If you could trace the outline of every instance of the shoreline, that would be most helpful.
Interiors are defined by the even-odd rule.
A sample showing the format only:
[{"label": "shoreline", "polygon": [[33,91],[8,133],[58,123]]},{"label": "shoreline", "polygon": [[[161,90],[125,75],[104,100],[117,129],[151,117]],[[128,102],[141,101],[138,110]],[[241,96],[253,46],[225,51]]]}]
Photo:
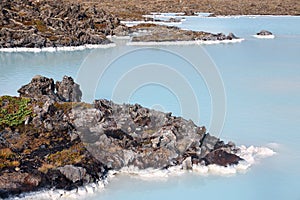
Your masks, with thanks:
[{"label": "shoreline", "polygon": [[[93,49],[104,49],[113,48],[117,46],[117,44],[115,43],[109,43],[111,44],[97,45],[86,45],[70,47],[66,46],[67,47],[58,47],[36,48],[28,48],[24,47],[8,48],[0,48],[0,53],[23,53],[21,52],[28,53],[57,52],[64,52],[79,51]],[[153,46],[180,45],[207,45],[228,44],[239,43],[245,40],[243,37],[239,39],[226,40],[208,41],[199,40],[189,41],[179,41],[157,42],[132,42],[130,41],[126,43],[126,45],[131,46]],[[120,40],[130,40],[130,36],[113,36],[109,38],[112,38]]]},{"label": "shoreline", "polygon": [[275,35],[251,35],[254,37],[258,39],[275,39]]},{"label": "shoreline", "polygon": [[57,47],[53,47],[35,48],[18,47],[12,48],[0,48],[0,52],[12,53],[15,52],[29,52],[36,53],[45,52],[49,52],[68,51],[79,51],[88,49],[92,49],[103,48],[101,49],[112,48],[116,46],[116,44],[115,43],[112,43],[108,44],[99,44],[101,45],[94,44],[90,44],[78,46],[71,46]]},{"label": "shoreline", "polygon": [[[44,52],[70,51],[79,51],[88,49],[105,48],[111,48],[117,46],[114,42],[106,44],[89,44],[77,46],[50,47],[34,48],[19,47],[9,48],[0,48],[0,52],[10,53],[17,52],[31,52],[35,53]],[[216,44],[237,43],[242,41],[245,39],[241,38],[230,41],[225,40],[211,41],[196,40],[198,41],[191,40],[183,41],[177,40],[179,41],[153,42],[130,42],[126,45],[135,46],[140,46],[147,45],[145,46],[162,45],[205,45]],[[168,26],[181,25],[182,21],[175,22],[163,21],[120,21],[121,24],[125,24],[129,29],[137,25],[142,24],[154,24],[160,26]],[[300,18],[300,16],[288,15],[228,15],[226,16],[213,16],[213,18],[237,18],[246,17],[250,18],[263,17],[295,17]],[[204,16],[200,15],[194,16],[175,16],[175,15],[180,13],[154,13],[156,17],[160,15],[164,18],[178,18],[184,21],[186,17],[211,18],[210,16]],[[109,35],[105,37],[108,39],[114,38],[119,39],[130,39],[133,37],[128,35],[120,36],[113,35]],[[274,39],[275,37],[274,35],[270,36],[264,36],[250,35],[253,37],[260,39]],[[168,14],[174,14],[174,16],[171,15],[169,17]],[[148,15],[149,17],[152,15]]]},{"label": "shoreline", "polygon": [[[84,194],[95,189],[88,184],[97,184],[101,186],[108,182],[110,175],[123,173],[137,175],[144,177],[166,177],[186,171],[194,171],[206,174],[236,174],[242,169],[247,169],[258,160],[276,154],[273,150],[265,147],[243,146],[238,147],[232,141],[226,142],[219,138],[209,134],[204,126],[198,126],[191,121],[171,114],[147,108],[137,104],[117,104],[105,99],[95,100],[92,104],[81,102],[82,93],[78,84],[70,77],[64,76],[61,82],[39,75],[35,75],[30,82],[18,89],[19,97],[1,96],[0,119],[0,131],[1,137],[0,150],[0,198],[15,198],[37,191],[51,191],[58,189],[53,193],[61,195],[73,193],[71,195]],[[21,158],[16,162],[15,157]],[[22,143],[14,143],[18,140]]]},{"label": "shoreline", "polygon": [[110,182],[113,179],[117,176],[123,174],[123,175],[134,176],[140,179],[148,181],[155,180],[165,180],[169,178],[169,177],[183,175],[186,173],[195,173],[196,175],[207,176],[231,176],[233,175],[247,172],[253,165],[258,164],[260,160],[269,157],[276,155],[277,153],[268,147],[257,147],[251,146],[247,147],[243,145],[238,147],[242,150],[239,154],[245,161],[240,163],[236,165],[226,167],[220,166],[214,164],[206,166],[192,164],[192,169],[184,169],[184,166],[182,165],[171,167],[167,169],[146,169],[140,170],[133,166],[124,167],[119,170],[115,170],[109,171],[107,177],[94,183],[89,183],[85,185],[79,187],[70,191],[59,189],[42,190],[34,192],[24,193],[16,197],[8,198],[8,200],[26,200],[39,199],[44,200],[48,199],[53,200],[60,198],[69,199],[77,198],[78,199],[82,199],[88,197],[88,195],[93,195],[97,193],[101,193]]},{"label": "shoreline", "polygon": [[[35,53],[44,52],[70,51],[79,51],[88,49],[105,48],[111,48],[117,46],[114,42],[106,44],[89,44],[77,46],[50,47],[34,48],[19,47],[9,48],[0,48],[0,52],[10,53],[17,52],[31,52]],[[201,40],[192,40],[182,41],[178,40],[170,41],[147,42],[149,41],[141,42],[129,42],[125,45],[136,46],[140,46],[147,45],[145,46],[162,45],[205,45],[218,44],[237,43],[242,41],[245,39],[241,38],[240,39],[228,40],[207,41]],[[120,23],[126,25],[126,27],[131,28],[137,25],[144,24],[154,24],[158,26],[173,26],[180,25],[185,19],[186,21],[185,17],[212,18],[209,16],[204,16],[198,13],[200,15],[190,16],[176,16],[176,14],[182,14],[182,12],[178,13],[156,13],[155,11],[152,16],[159,17],[160,15],[164,18],[177,18],[182,20],[177,22],[163,21],[120,21]],[[229,15],[223,16],[213,16],[213,18],[237,18],[246,17],[250,18],[263,17],[300,17],[300,16],[288,15]],[[130,39],[134,36],[127,35],[121,36],[111,35],[107,35],[106,38],[109,39],[113,38],[120,39]],[[274,39],[276,36],[264,36],[250,35],[253,37],[260,39]],[[150,17],[151,15],[144,15]],[[169,16],[168,14],[173,14]],[[184,29],[179,29],[184,31]]]},{"label": "shoreline", "polygon": [[169,45],[211,45],[222,44],[239,43],[245,40],[244,38],[239,38],[241,39],[224,40],[208,41],[201,40],[185,41],[175,41],[157,42],[129,42],[125,45],[132,46],[155,46],[164,45],[162,46]]}]

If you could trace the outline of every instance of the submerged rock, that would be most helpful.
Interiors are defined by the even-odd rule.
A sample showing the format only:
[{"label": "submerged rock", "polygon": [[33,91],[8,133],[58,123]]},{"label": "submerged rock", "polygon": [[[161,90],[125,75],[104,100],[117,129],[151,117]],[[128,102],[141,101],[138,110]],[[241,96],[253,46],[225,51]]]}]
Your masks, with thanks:
[{"label": "submerged rock", "polygon": [[[21,87],[18,91],[21,97],[1,98],[0,109],[8,109],[7,114],[13,116],[17,113],[27,111],[17,124],[0,123],[0,197],[6,197],[29,191],[34,191],[44,188],[52,188],[70,190],[89,183],[104,179],[109,170],[118,170],[124,167],[129,167],[133,166],[139,169],[164,169],[174,166],[181,165],[183,169],[190,170],[194,164],[213,164],[226,166],[238,163],[242,159],[235,154],[237,150],[233,143],[226,144],[222,141],[206,132],[205,127],[196,126],[192,121],[173,116],[169,113],[165,113],[143,107],[137,104],[116,104],[105,99],[95,100],[93,104],[81,103],[81,92],[78,84],[70,77],[65,76],[62,81],[55,84],[53,79],[40,76],[35,76],[29,84]],[[23,106],[22,110],[18,110],[21,101]]]}]

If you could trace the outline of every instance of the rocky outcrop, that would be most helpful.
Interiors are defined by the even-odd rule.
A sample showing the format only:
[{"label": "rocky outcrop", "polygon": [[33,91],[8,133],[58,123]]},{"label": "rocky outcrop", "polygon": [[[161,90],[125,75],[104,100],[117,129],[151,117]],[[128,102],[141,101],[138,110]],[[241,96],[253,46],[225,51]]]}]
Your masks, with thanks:
[{"label": "rocky outcrop", "polygon": [[140,24],[130,28],[131,33],[138,33],[132,38],[132,42],[158,42],[181,41],[218,41],[238,39],[233,33],[229,33],[228,37],[225,34],[221,33],[215,34],[201,31],[197,31],[183,30],[177,27],[173,27],[157,25],[153,24]]},{"label": "rocky outcrop", "polygon": [[265,30],[261,30],[261,31],[256,34],[256,35],[261,36],[266,36],[273,35],[272,32]]},{"label": "rocky outcrop", "polygon": [[71,46],[76,46],[88,44],[107,44],[112,42],[105,37],[108,35],[114,35],[114,29],[118,35],[121,29],[126,31],[126,27],[120,24],[120,20],[107,12],[94,6],[84,7],[83,5],[76,3],[67,3],[64,1],[59,1],[43,0],[39,1],[23,0],[17,0],[13,1],[7,0],[1,0],[0,5],[0,48],[26,47],[33,48]]},{"label": "rocky outcrop", "polygon": [[77,85],[71,77],[64,76],[62,81],[61,82],[57,81],[55,87],[57,92],[56,93],[58,97],[61,101],[68,102],[79,102],[81,101],[82,93],[80,89],[78,83]]},{"label": "rocky outcrop", "polygon": [[[142,30],[148,33],[138,34],[132,38],[133,42],[141,41],[146,42],[190,41],[200,40],[207,41],[216,41],[238,39],[231,33],[227,36],[221,33],[215,34],[204,32],[182,30],[175,27],[160,26],[151,24],[141,24],[130,29],[126,26],[120,23],[120,21],[115,15],[109,14],[94,4],[85,5],[81,3],[71,3],[67,1],[60,2],[48,0],[35,1],[27,0],[23,1],[19,0],[14,1],[4,0],[0,2],[0,37],[0,48],[11,48],[20,47],[33,48],[77,46],[89,44],[107,44],[112,42],[105,37],[109,35],[127,36],[131,33]],[[184,15],[195,15],[193,10],[188,9]],[[176,18],[171,18],[168,22],[178,22]]]},{"label": "rocky outcrop", "polygon": [[57,81],[55,85],[54,83],[54,79],[45,77],[38,75],[34,77],[33,78],[30,83],[23,86],[18,90],[20,97],[26,97],[38,100],[45,98],[58,102],[60,101],[65,102],[80,102],[82,94],[78,84],[77,85],[71,77],[64,76],[62,81]]},{"label": "rocky outcrop", "polygon": [[[207,165],[214,164],[226,167],[237,163],[242,159],[236,155],[237,147],[231,142],[227,144],[206,132],[205,127],[198,127],[190,120],[186,120],[180,117],[176,117],[171,114],[145,108],[137,104],[133,105],[125,104],[120,105],[104,99],[95,100],[93,104],[89,104],[80,102],[81,92],[78,85],[69,77],[65,76],[62,81],[55,84],[53,79],[40,76],[35,76],[30,83],[19,89],[20,97],[0,97],[0,197],[6,197],[23,192],[54,188],[70,190],[88,183],[94,182],[105,178],[109,170],[118,170],[124,167],[134,166],[139,169],[164,169],[174,166],[182,166],[182,169],[191,170],[193,165]],[[19,119],[15,121],[8,121],[2,116],[4,112],[12,120]]]}]

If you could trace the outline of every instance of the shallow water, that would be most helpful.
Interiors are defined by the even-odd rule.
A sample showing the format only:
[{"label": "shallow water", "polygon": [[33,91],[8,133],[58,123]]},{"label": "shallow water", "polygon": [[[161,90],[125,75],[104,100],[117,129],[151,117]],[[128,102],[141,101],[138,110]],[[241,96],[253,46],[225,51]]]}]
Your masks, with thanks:
[{"label": "shallow water", "polygon": [[[102,49],[67,52],[17,53],[0,53],[0,94],[18,95],[16,91],[22,84],[26,84],[37,73],[59,80],[66,74],[74,77],[81,85],[84,94],[83,99],[88,102],[95,98],[108,98],[120,103],[124,102],[137,103],[192,119],[199,125],[205,125],[212,131],[226,141],[231,140],[240,145],[268,146],[277,152],[275,156],[261,160],[245,173],[228,176],[204,175],[189,173],[179,176],[172,176],[166,179],[143,180],[135,176],[119,175],[108,184],[103,191],[86,198],[103,200],[110,199],[180,199],[185,198],[236,199],[300,199],[300,193],[298,189],[300,174],[299,168],[300,160],[300,126],[300,17],[268,17],[213,18],[189,17],[178,26],[184,28],[217,32],[233,32],[246,39],[242,43],[210,45],[189,45],[140,47],[126,45],[127,40],[117,40],[117,46],[109,49]],[[251,36],[262,29],[266,29],[275,33],[275,39],[258,39]],[[216,127],[221,127],[223,116],[226,116],[223,129],[220,133]],[[217,84],[221,81],[224,90]],[[213,125],[212,119],[219,122]],[[222,95],[224,91],[225,102]]]}]

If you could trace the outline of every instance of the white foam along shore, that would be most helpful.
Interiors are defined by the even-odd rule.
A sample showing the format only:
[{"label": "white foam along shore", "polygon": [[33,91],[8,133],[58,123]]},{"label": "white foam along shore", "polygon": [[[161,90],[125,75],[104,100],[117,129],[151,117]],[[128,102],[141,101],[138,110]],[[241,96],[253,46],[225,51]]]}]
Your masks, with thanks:
[{"label": "white foam along shore", "polygon": [[276,37],[273,35],[253,35],[253,37],[260,39],[273,39]]},{"label": "white foam along shore", "polygon": [[128,42],[127,45],[138,46],[148,46],[165,45],[203,45],[220,44],[238,43],[239,43],[243,41],[245,39],[241,38],[240,39],[224,40],[217,40],[211,41],[205,40],[207,41],[202,40],[184,41],[175,41],[157,42]]},{"label": "white foam along shore", "polygon": [[27,48],[23,47],[11,48],[0,48],[0,52],[31,52],[36,53],[43,52],[47,52],[66,51],[76,51],[88,49],[107,48],[115,47],[116,45],[115,43],[112,43],[108,44],[98,44],[100,45],[92,44],[88,44],[80,46],[72,46],[58,47],[54,47],[36,48]]},{"label": "white foam along shore", "polygon": [[19,197],[12,198],[12,200],[33,200],[37,199],[41,200],[74,199],[81,199],[86,198],[90,195],[103,191],[105,187],[116,175],[121,174],[126,174],[134,176],[138,178],[151,181],[152,179],[159,180],[165,180],[171,176],[175,176],[184,175],[184,173],[189,172],[204,176],[215,175],[226,176],[235,174],[240,173],[244,173],[253,165],[259,162],[261,159],[272,156],[276,154],[272,149],[265,147],[256,147],[252,146],[248,147],[244,146],[239,146],[240,151],[236,154],[245,160],[236,165],[226,167],[214,165],[203,166],[205,165],[192,165],[192,170],[184,170],[181,165],[168,168],[163,170],[157,169],[150,169],[140,170],[134,166],[125,167],[118,171],[110,171],[106,179],[99,181],[96,183],[92,183],[74,190],[69,191],[61,190],[53,190],[34,192],[25,194]]},{"label": "white foam along shore", "polygon": [[[245,172],[253,165],[259,162],[261,159],[272,156],[276,154],[273,150],[267,147],[255,147],[253,146],[247,147],[243,145],[239,147],[240,151],[236,154],[241,157],[245,161],[241,161],[238,165],[229,166],[225,167],[216,165],[215,164],[206,166],[202,165],[192,165],[192,169],[188,171],[198,174],[203,175],[227,175],[241,173]],[[120,173],[124,173],[136,176],[143,179],[162,179],[166,178],[170,176],[176,176],[184,174],[187,170],[183,170],[183,166],[179,165],[179,166],[170,167],[170,168],[162,170],[156,169],[150,169],[140,170],[137,168],[132,166],[123,168],[119,171],[114,173]]]},{"label": "white foam along shore", "polygon": [[105,181],[99,181],[96,183],[92,183],[85,186],[80,187],[76,189],[69,191],[59,189],[53,190],[44,190],[36,192],[26,193],[17,197],[11,198],[10,200],[48,200],[69,199],[78,199],[86,197],[88,195],[92,195],[96,193],[97,192],[101,192],[104,188],[107,183],[106,179]]}]

